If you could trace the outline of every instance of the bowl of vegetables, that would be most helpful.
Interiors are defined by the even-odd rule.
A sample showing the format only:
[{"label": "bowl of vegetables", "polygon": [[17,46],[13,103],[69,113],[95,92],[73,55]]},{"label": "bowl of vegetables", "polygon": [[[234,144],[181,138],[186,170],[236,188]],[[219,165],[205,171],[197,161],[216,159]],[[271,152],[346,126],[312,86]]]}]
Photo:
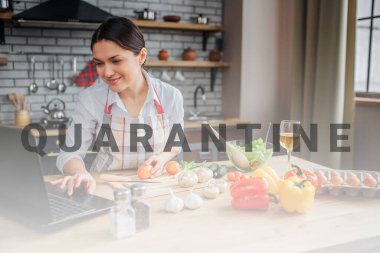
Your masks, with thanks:
[{"label": "bowl of vegetables", "polygon": [[273,154],[273,147],[272,143],[265,142],[261,138],[252,141],[252,149],[250,150],[245,147],[245,143],[240,141],[228,141],[226,144],[226,150],[228,158],[237,169],[243,172],[248,172],[253,171],[264,165]]}]

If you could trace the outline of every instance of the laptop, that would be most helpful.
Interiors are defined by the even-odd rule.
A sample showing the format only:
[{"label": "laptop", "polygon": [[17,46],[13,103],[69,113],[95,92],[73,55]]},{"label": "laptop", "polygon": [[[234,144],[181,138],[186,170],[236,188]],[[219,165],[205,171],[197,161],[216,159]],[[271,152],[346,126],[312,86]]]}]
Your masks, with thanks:
[{"label": "laptop", "polygon": [[[75,223],[80,219],[108,211],[114,205],[113,201],[89,194],[82,188],[74,192],[73,196],[68,196],[65,191],[44,181],[43,177],[41,159],[37,153],[27,151],[22,144],[21,137],[22,129],[3,126],[0,126],[0,215],[14,218],[23,223],[37,229],[41,229],[49,231]],[[32,146],[36,146],[37,140],[29,135],[29,142]]]}]

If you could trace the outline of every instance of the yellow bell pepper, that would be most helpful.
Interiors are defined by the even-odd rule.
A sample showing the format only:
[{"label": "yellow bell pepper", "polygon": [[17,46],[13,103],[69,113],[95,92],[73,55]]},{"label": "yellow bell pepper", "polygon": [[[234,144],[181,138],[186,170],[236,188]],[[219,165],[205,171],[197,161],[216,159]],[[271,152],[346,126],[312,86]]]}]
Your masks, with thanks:
[{"label": "yellow bell pepper", "polygon": [[288,212],[293,213],[291,212],[306,213],[310,209],[313,203],[315,194],[315,189],[309,180],[303,180],[297,177],[290,177],[281,183],[279,193],[280,203],[283,209]]},{"label": "yellow bell pepper", "polygon": [[269,192],[273,193],[274,194],[278,194],[279,190],[280,180],[278,176],[275,171],[268,166],[263,166],[263,167],[256,169],[252,174],[252,178],[258,177],[262,177],[266,179],[268,181],[269,185]]}]

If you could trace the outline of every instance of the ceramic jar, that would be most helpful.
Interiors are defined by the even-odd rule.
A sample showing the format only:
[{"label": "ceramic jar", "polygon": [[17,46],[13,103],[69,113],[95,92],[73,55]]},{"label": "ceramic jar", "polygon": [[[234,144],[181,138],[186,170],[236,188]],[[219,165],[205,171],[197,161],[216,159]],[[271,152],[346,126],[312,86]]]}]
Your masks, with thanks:
[{"label": "ceramic jar", "polygon": [[221,53],[218,49],[214,48],[216,49],[211,50],[209,54],[209,60],[212,61],[220,61],[221,59]]},{"label": "ceramic jar", "polygon": [[163,61],[167,61],[168,57],[169,59],[169,54],[165,49],[161,49],[163,50],[160,50],[158,55],[158,59]]},{"label": "ceramic jar", "polygon": [[194,50],[190,47],[188,47],[188,48],[184,50],[182,55],[182,59],[186,61],[194,61],[196,59],[197,55],[195,50]]}]

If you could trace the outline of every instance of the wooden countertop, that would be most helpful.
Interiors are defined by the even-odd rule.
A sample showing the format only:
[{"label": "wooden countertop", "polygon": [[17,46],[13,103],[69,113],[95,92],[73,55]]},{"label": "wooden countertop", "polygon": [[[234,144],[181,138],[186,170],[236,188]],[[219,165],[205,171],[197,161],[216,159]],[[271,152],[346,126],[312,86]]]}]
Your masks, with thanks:
[{"label": "wooden countertop", "polygon": [[[355,242],[360,240],[361,252],[371,249],[376,252],[380,243],[371,238],[380,236],[380,217],[379,213],[380,199],[362,199],[336,198],[329,196],[318,196],[315,200],[313,207],[308,214],[302,215],[285,213],[280,207],[275,207],[266,212],[256,211],[241,211],[230,208],[230,194],[226,193],[213,200],[205,200],[203,206],[197,210],[184,210],[176,214],[168,214],[161,209],[167,196],[156,197],[149,200],[152,206],[152,219],[151,228],[136,235],[130,239],[117,240],[110,235],[109,228],[110,224],[109,215],[102,215],[80,223],[52,234],[42,234],[38,233],[4,218],[0,216],[0,243],[2,251],[9,253],[18,252],[70,252],[87,253],[123,252],[127,251],[136,253],[141,252],[216,252],[298,252],[302,251],[325,252],[353,252]],[[286,156],[277,156],[270,159],[268,164],[281,174],[285,171]],[[107,185],[98,184],[96,195],[107,197],[112,196],[112,191]],[[295,157],[293,163],[314,168],[326,168]],[[334,247],[334,251],[325,251],[326,247]],[[178,193],[177,196],[183,197],[186,193]],[[373,247],[369,248],[366,242],[370,242]]]},{"label": "wooden countertop", "polygon": [[[229,127],[236,127],[237,124],[246,124],[251,123],[247,120],[242,119],[235,117],[225,117],[227,118],[223,118],[223,120],[219,121],[209,121],[210,125],[214,127],[216,127],[220,124],[226,124],[228,128]],[[187,131],[196,131],[200,130],[202,123],[207,123],[204,121],[185,121],[184,124],[184,130]],[[58,136],[59,132],[58,133],[58,129],[47,129],[46,132],[46,136]],[[32,134],[36,136],[38,136],[38,132],[32,130]],[[12,127],[16,127],[18,126],[12,125],[7,125],[5,126]]]}]

